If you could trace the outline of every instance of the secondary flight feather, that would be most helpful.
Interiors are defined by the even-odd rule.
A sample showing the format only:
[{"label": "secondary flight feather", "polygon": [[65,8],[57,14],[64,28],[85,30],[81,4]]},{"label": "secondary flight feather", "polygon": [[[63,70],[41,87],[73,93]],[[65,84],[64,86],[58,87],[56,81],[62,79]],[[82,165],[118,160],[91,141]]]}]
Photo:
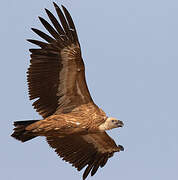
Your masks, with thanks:
[{"label": "secondary flight feather", "polygon": [[85,168],[83,175],[83,179],[86,179],[89,173],[93,176],[97,171],[99,167],[103,167],[107,162],[108,159],[116,152],[123,151],[123,147],[120,145],[117,146],[113,139],[104,131],[123,126],[123,122],[112,117],[107,117],[104,111],[97,106],[93,101],[90,95],[85,78],[85,68],[81,53],[81,50],[75,26],[71,17],[66,8],[62,6],[63,12],[55,2],[54,5],[59,21],[57,19],[49,10],[45,9],[51,23],[50,23],[41,17],[38,17],[42,24],[48,32],[47,34],[37,29],[33,28],[32,29],[35,33],[41,37],[44,41],[28,39],[28,41],[38,46],[38,48],[30,49],[31,55],[30,66],[27,72],[27,77],[30,100],[35,100],[33,105],[36,110],[43,118],[42,120],[18,121],[14,122],[15,127],[12,136],[21,142],[25,142],[39,136],[45,136],[48,143],[63,160],[70,163],[79,171]]}]

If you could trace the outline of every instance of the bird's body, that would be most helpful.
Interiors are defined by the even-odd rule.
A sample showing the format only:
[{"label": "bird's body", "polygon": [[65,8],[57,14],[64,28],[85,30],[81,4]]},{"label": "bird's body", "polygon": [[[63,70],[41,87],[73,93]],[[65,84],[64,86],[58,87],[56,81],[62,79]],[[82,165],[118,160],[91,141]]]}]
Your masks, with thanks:
[{"label": "bird's body", "polygon": [[50,136],[57,135],[62,136],[74,134],[82,134],[95,133],[100,132],[99,126],[104,123],[105,123],[106,118],[107,118],[105,113],[100,109],[96,108],[91,108],[93,107],[92,105],[90,109],[88,103],[87,105],[83,105],[82,107],[74,109],[72,112],[66,114],[60,113],[61,114],[52,115],[48,117],[43,120],[38,121],[30,125],[26,128],[26,130],[36,134],[39,136],[47,136],[52,135]]},{"label": "bird's body", "polygon": [[36,110],[43,118],[42,120],[18,121],[14,122],[15,127],[12,136],[18,140],[25,142],[39,136],[45,136],[48,143],[57,153],[62,158],[80,170],[87,166],[83,175],[83,179],[85,179],[91,171],[91,175],[93,175],[97,172],[98,168],[104,166],[109,158],[113,156],[114,152],[118,152],[123,150],[122,146],[117,146],[112,138],[104,131],[123,126],[122,121],[107,116],[104,111],[97,106],[93,101],[90,95],[85,78],[85,68],[81,53],[81,50],[76,30],[72,19],[66,8],[62,6],[64,14],[58,6],[54,3],[57,14],[61,24],[58,21],[50,11],[46,9],[46,12],[53,26],[50,25],[47,21],[40,17],[39,18],[41,22],[51,36],[48,35],[37,29],[32,28],[33,31],[47,42],[29,39],[28,41],[40,47],[35,49],[30,49],[31,55],[30,66],[27,72],[27,79],[28,83],[30,100],[35,99],[33,105]]}]

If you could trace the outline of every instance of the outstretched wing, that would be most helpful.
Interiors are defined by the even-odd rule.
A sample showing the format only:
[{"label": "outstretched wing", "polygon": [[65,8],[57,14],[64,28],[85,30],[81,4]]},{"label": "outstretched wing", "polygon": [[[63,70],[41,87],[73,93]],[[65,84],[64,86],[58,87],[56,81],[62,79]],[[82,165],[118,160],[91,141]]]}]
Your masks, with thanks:
[{"label": "outstretched wing", "polygon": [[60,20],[61,24],[59,23],[55,17],[50,11],[46,9],[46,12],[52,24],[51,26],[47,21],[40,17],[39,18],[41,22],[46,29],[50,34],[50,36],[37,29],[32,28],[33,31],[47,42],[44,42],[36,40],[28,39],[28,41],[40,47],[37,49],[30,49],[31,55],[31,63],[27,73],[27,77],[28,83],[30,100],[36,99],[33,105],[37,112],[44,117],[44,118],[53,114],[57,111],[59,113],[65,113],[69,112],[76,107],[82,104],[85,104],[89,102],[93,102],[86,84],[84,64],[81,56],[81,52],[80,45],[78,39],[76,30],[72,19],[69,13],[66,8],[62,6],[64,14],[58,6],[54,3],[55,8],[58,16]]},{"label": "outstretched wing", "polygon": [[115,151],[116,152],[123,151],[123,147],[119,145],[120,146],[117,146],[112,138],[107,135],[108,134],[104,132],[102,133],[83,135],[75,135],[64,137],[47,137],[47,141],[52,148],[54,148],[56,153],[64,160],[72,164],[78,171],[82,170],[85,166],[87,166],[85,170],[83,175],[83,179],[87,179],[86,178],[91,171],[91,176],[93,176],[97,171],[99,167],[103,167],[107,162],[108,158],[112,157]]}]

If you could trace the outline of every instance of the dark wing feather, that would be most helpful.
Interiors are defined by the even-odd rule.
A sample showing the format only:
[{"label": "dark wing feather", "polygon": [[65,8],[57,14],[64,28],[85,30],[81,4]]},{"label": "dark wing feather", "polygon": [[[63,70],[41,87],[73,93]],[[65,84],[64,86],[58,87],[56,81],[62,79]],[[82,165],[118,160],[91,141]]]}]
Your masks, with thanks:
[{"label": "dark wing feather", "polygon": [[47,14],[53,25],[58,32],[58,34],[63,35],[65,35],[64,31],[59,23],[53,14],[47,9],[45,9]]},{"label": "dark wing feather", "polygon": [[67,9],[63,6],[62,7],[64,12],[66,17],[67,17],[69,25],[71,29],[71,33],[73,34],[74,41],[78,42],[78,37],[76,29],[73,21],[71,16],[70,15],[70,14]]},{"label": "dark wing feather", "polygon": [[54,3],[55,8],[58,16],[61,22],[61,25],[50,11],[46,9],[46,12],[52,24],[51,26],[44,18],[40,17],[39,18],[41,22],[50,35],[47,34],[37,29],[33,28],[31,29],[39,36],[47,42],[41,42],[43,41],[29,39],[28,41],[40,47],[39,49],[30,49],[31,57],[30,66],[27,73],[27,76],[29,91],[30,100],[35,99],[33,105],[37,112],[45,118],[53,114],[64,113],[70,112],[75,108],[83,104],[86,104],[90,102],[94,104],[91,97],[86,83],[85,76],[84,64],[81,55],[81,51],[80,46],[78,40],[76,29],[69,13],[65,7],[63,7],[64,14],[58,6]]},{"label": "dark wing feather", "polygon": [[101,133],[84,135],[76,135],[64,137],[47,137],[47,141],[52,148],[54,148],[56,153],[64,160],[72,164],[78,171],[82,170],[85,166],[87,166],[83,174],[83,179],[87,179],[86,178],[90,172],[92,176],[96,173],[99,167],[103,167],[106,163],[108,159],[109,158],[113,156],[114,152],[118,152],[121,150],[120,147],[115,144],[114,140],[109,137],[105,132]]},{"label": "dark wing feather", "polygon": [[63,13],[59,7],[56,3],[53,3],[55,7],[56,11],[61,23],[65,33],[66,37],[68,37],[69,41],[73,40],[73,37],[71,32],[70,27]]},{"label": "dark wing feather", "polygon": [[54,39],[50,37],[50,36],[35,28],[31,28],[32,30],[33,31],[42,38],[48,42],[51,43],[55,40]]},{"label": "dark wing feather", "polygon": [[56,31],[46,20],[41,17],[39,17],[40,20],[43,25],[48,31],[55,39],[58,39],[59,35]]}]

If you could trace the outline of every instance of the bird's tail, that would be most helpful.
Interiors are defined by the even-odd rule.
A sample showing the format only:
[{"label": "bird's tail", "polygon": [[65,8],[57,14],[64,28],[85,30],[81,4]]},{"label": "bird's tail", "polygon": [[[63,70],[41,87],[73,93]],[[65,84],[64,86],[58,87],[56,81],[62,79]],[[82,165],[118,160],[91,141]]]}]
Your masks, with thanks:
[{"label": "bird's tail", "polygon": [[26,128],[27,126],[36,122],[40,120],[30,120],[28,121],[16,121],[14,122],[14,126],[15,126],[13,134],[11,136],[20,141],[25,142],[34,138],[38,136],[34,135],[34,133],[30,131],[27,131]]}]

